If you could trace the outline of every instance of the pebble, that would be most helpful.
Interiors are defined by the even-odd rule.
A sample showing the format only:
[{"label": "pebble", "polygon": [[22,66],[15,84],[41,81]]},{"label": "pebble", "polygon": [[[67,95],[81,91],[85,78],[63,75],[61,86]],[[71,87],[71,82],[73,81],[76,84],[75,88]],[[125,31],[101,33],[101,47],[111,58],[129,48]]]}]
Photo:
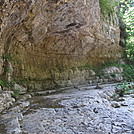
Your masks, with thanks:
[{"label": "pebble", "polygon": [[117,108],[121,107],[121,104],[117,102],[112,102],[111,105],[112,107]]},{"label": "pebble", "polygon": [[23,108],[27,107],[31,104],[30,103],[29,101],[28,101],[21,102],[21,105],[19,105]]}]

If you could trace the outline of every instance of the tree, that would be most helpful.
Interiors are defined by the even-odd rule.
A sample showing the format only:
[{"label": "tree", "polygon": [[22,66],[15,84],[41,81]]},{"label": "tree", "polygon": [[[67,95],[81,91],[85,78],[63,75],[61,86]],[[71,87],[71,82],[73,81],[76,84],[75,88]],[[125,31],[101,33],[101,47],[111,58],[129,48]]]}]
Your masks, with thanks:
[{"label": "tree", "polygon": [[128,61],[132,63],[134,62],[134,2],[131,0],[121,0],[120,3],[120,18],[122,18],[121,21],[122,22],[124,27],[121,28],[124,28],[123,35],[124,33],[123,38],[125,38],[125,53]]}]

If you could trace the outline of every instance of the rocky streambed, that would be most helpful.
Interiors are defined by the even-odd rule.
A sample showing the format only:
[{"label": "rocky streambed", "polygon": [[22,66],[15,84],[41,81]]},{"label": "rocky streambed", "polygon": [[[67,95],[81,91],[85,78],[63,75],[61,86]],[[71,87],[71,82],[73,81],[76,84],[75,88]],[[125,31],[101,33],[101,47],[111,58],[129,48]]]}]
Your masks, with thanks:
[{"label": "rocky streambed", "polygon": [[134,97],[133,92],[129,93],[129,94],[114,100],[111,97],[115,94],[115,89],[114,84],[104,84],[106,85],[101,85],[101,89],[97,89],[96,86],[80,86],[70,89],[62,91],[59,93],[48,95],[37,95],[32,97],[32,99],[30,95],[25,95],[25,100],[23,96],[22,99],[16,102],[16,105],[3,113],[0,118],[0,134],[134,134]]}]

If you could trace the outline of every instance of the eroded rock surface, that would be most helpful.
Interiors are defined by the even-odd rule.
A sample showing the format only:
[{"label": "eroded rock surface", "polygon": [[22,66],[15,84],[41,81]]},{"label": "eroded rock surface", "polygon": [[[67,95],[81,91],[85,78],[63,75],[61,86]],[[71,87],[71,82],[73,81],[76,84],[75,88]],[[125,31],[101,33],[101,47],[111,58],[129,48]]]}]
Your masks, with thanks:
[{"label": "eroded rock surface", "polygon": [[[117,59],[121,57],[121,53],[122,49],[119,45],[119,41],[120,31],[118,25],[118,19],[116,13],[111,13],[107,19],[101,13],[100,9],[99,0],[9,0],[2,0],[0,3],[0,56],[6,56],[11,53],[13,54],[13,58],[12,65],[13,69],[12,76],[21,78],[19,77],[29,78],[32,80],[39,80],[35,82],[38,83],[43,79],[43,88],[49,87],[50,88],[59,85],[67,85],[71,84],[84,83],[88,75],[87,70],[78,71],[78,70],[73,67],[82,67],[86,65],[96,65],[105,61],[109,59]],[[0,62],[0,73],[3,73],[3,60],[1,57]],[[66,80],[68,83],[66,84]]]}]

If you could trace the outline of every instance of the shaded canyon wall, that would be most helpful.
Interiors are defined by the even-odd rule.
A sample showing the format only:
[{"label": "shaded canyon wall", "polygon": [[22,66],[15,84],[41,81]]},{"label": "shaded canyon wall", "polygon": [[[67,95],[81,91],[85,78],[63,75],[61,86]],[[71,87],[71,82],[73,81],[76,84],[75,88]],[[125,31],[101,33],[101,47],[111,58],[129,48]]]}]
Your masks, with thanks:
[{"label": "shaded canyon wall", "polygon": [[121,58],[122,49],[119,45],[119,40],[120,32],[118,24],[118,19],[116,13],[110,13],[109,18],[105,18],[101,13],[99,4],[99,0],[1,0],[0,5],[0,57],[1,55],[0,64],[0,74],[4,74],[4,61],[3,57],[11,53],[13,58],[10,62],[13,68],[12,77],[19,78],[27,78],[38,81],[43,81],[44,87],[52,87],[56,85],[67,85],[63,83],[69,81],[70,85],[75,84],[83,83],[85,79],[89,77],[91,73],[86,69],[82,71],[74,67],[82,67],[86,65],[96,66],[98,64],[110,59],[117,59]]}]

